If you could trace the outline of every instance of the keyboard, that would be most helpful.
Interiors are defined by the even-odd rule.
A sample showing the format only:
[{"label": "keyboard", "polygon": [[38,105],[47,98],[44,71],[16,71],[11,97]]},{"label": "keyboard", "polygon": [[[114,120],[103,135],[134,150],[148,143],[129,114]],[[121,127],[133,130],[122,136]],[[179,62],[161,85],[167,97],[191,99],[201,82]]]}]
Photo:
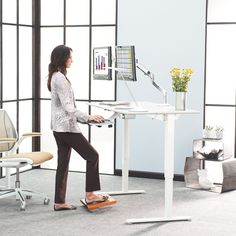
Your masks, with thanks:
[{"label": "keyboard", "polygon": [[130,104],[130,102],[124,101],[114,101],[110,102],[100,102],[99,105],[103,105],[116,106],[123,106],[121,105],[125,106],[129,106]]},{"label": "keyboard", "polygon": [[109,119],[104,119],[104,120],[100,122],[98,121],[92,120],[87,123],[90,125],[102,126],[105,125],[112,125],[113,123],[114,122]]}]

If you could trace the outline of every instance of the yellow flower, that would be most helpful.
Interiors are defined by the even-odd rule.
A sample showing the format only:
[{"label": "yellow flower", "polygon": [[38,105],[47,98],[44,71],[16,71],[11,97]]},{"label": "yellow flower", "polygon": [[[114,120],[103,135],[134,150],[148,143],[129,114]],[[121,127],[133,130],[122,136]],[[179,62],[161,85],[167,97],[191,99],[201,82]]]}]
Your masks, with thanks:
[{"label": "yellow flower", "polygon": [[174,68],[169,72],[173,75],[171,76],[179,76],[180,74],[180,69],[178,68]]},{"label": "yellow flower", "polygon": [[178,68],[174,67],[174,68],[170,70],[170,72],[172,79],[172,87],[173,91],[180,92],[187,92],[188,84],[191,78],[192,73],[193,75],[193,70],[191,68],[183,69]]}]

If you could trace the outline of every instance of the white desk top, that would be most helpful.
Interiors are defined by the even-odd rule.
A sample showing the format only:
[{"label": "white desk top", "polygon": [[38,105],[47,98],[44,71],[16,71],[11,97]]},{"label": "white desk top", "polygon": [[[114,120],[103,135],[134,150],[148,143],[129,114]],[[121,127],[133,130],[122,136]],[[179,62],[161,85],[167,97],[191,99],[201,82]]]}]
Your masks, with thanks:
[{"label": "white desk top", "polygon": [[184,110],[175,110],[175,107],[168,104],[164,104],[149,102],[137,102],[138,106],[135,103],[131,102],[127,105],[113,105],[111,102],[111,105],[104,104],[98,103],[87,103],[91,106],[97,107],[106,110],[121,114],[128,115],[148,115],[167,114],[194,114],[199,113],[198,111],[190,109]]}]

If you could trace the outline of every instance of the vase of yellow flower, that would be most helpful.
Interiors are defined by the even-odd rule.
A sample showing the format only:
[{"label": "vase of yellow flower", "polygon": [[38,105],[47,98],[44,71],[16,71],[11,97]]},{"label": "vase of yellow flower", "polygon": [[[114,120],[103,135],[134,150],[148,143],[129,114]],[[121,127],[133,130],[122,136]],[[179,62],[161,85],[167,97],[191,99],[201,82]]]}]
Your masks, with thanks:
[{"label": "vase of yellow flower", "polygon": [[175,92],[175,109],[178,110],[186,110],[187,97],[187,93],[185,92]]},{"label": "vase of yellow flower", "polygon": [[172,83],[172,88],[175,93],[175,106],[176,110],[184,110],[186,109],[187,95],[188,87],[188,83],[190,80],[193,72],[191,68],[183,69],[178,68],[174,68],[169,72],[171,73]]}]

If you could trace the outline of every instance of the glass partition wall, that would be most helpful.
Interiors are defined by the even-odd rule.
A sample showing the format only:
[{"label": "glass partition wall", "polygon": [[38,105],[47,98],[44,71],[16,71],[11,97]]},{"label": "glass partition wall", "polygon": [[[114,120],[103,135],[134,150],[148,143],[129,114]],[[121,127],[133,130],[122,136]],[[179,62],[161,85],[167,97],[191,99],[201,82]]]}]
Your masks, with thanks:
[{"label": "glass partition wall", "polygon": [[[2,7],[1,22],[1,39],[2,43],[1,48],[1,107],[7,110],[14,123],[17,128],[19,134],[32,130],[32,122],[24,122],[32,119],[32,103],[33,99],[32,78],[32,4],[31,0],[18,1],[14,0],[1,0]],[[26,144],[22,144],[21,151],[27,151],[31,150],[31,145]]]},{"label": "glass partition wall", "polygon": [[236,36],[236,17],[235,13],[236,5],[236,1],[230,0],[208,0],[207,4],[207,21],[206,65],[205,88],[205,125],[221,125],[224,129],[224,148],[226,153],[230,154],[234,157],[236,157],[235,137],[236,135],[236,76],[235,72]]},{"label": "glass partition wall", "polygon": [[[60,44],[65,44],[73,49],[73,62],[72,66],[68,71],[68,77],[72,84],[74,90],[77,106],[79,110],[92,114],[98,113],[108,117],[110,114],[101,110],[91,108],[86,104],[89,102],[105,100],[115,100],[116,96],[115,90],[116,84],[114,79],[110,81],[94,81],[92,73],[92,59],[93,47],[104,46],[116,46],[117,18],[117,0],[49,0],[0,0],[1,8],[1,26],[0,35],[2,42],[0,50],[1,63],[0,68],[0,108],[6,109],[17,128],[19,134],[33,130],[42,132],[42,139],[37,141],[26,140],[21,146],[22,151],[31,151],[31,145],[34,150],[43,150],[52,152],[55,158],[41,166],[44,168],[56,169],[56,145],[50,129],[50,94],[47,90],[47,72],[51,52],[54,47]],[[83,133],[98,151],[100,155],[100,173],[114,174],[114,168],[115,128],[101,127],[90,127],[86,125],[80,125]],[[70,170],[77,171],[85,171],[85,161],[73,152],[71,161]]]},{"label": "glass partition wall", "polygon": [[[0,49],[0,107],[6,110],[10,116],[20,136],[23,132],[32,131],[32,107],[34,96],[32,85],[32,31],[33,27],[32,22],[32,0],[0,0],[0,7],[1,10],[0,15],[1,24],[0,33],[0,38],[1,42]],[[31,151],[32,141],[30,139],[21,144],[20,151],[23,152]]]}]

